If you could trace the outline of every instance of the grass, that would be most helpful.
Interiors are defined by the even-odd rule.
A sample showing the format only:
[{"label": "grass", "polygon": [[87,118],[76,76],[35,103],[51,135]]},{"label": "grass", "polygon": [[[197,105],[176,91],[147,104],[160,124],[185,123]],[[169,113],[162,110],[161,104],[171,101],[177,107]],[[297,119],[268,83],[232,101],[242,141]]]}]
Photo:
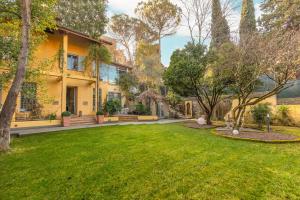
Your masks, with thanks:
[{"label": "grass", "polygon": [[178,124],[158,125],[118,126],[76,130],[14,139],[12,145],[12,152],[5,154],[0,154],[0,199],[299,199],[300,193],[300,144],[282,144],[278,145],[229,140],[212,135],[209,130],[190,129]]}]

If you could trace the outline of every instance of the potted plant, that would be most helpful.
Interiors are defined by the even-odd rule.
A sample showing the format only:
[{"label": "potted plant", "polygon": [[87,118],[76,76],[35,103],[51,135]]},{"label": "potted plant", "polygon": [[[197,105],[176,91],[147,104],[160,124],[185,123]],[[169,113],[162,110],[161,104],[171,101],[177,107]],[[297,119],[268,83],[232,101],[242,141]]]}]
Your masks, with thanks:
[{"label": "potted plant", "polygon": [[67,127],[70,126],[71,113],[67,111],[66,111],[62,113],[62,123],[63,127]]},{"label": "potted plant", "polygon": [[104,122],[104,114],[102,110],[99,110],[98,112],[97,110],[96,117],[97,124],[103,124]]}]

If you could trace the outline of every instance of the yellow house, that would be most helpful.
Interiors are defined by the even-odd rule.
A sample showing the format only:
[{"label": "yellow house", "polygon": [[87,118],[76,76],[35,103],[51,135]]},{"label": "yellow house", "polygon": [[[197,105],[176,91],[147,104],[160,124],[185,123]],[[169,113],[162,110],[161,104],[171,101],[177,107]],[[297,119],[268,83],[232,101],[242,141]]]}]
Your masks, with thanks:
[{"label": "yellow house", "polygon": [[[105,38],[98,40],[93,39],[86,35],[63,27],[58,27],[55,31],[47,32],[47,39],[39,46],[34,54],[34,58],[41,63],[45,60],[52,60],[49,67],[41,78],[47,83],[43,87],[34,81],[25,82],[23,86],[33,90],[36,100],[39,104],[39,111],[42,118],[46,119],[51,115],[57,115],[57,120],[53,120],[50,125],[59,124],[59,120],[62,112],[67,111],[71,112],[75,116],[95,116],[97,107],[97,93],[99,98],[98,106],[101,107],[107,99],[118,98],[124,105],[124,99],[122,99],[122,92],[116,82],[120,73],[125,73],[132,69],[126,63],[126,59],[116,48],[116,43],[113,39]],[[87,66],[83,62],[88,54],[89,46],[94,43],[99,43],[106,46],[112,54],[113,60],[111,64],[102,63],[99,67],[99,82],[97,89],[96,85],[97,80],[95,70],[95,66]],[[18,98],[17,105],[12,127],[21,127],[35,125],[49,125],[49,123],[38,122],[28,123],[25,125],[20,123],[32,120],[33,107],[32,102],[28,100],[26,96],[21,92]],[[5,86],[0,91],[0,106],[4,103],[8,90]]]}]

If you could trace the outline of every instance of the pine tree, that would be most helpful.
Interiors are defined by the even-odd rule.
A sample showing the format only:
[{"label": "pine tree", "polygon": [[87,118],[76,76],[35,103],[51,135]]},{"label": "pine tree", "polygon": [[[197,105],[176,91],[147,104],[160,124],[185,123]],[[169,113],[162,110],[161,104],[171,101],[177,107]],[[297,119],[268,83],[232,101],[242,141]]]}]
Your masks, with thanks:
[{"label": "pine tree", "polygon": [[88,35],[93,38],[98,39],[105,31],[105,27],[108,21],[106,14],[107,0],[71,0],[73,1],[67,0],[59,0],[58,6],[57,11],[58,9],[58,14],[60,21],[60,25],[67,27]]},{"label": "pine tree", "polygon": [[241,43],[246,40],[246,39],[248,35],[252,35],[255,31],[256,33],[256,27],[255,10],[253,0],[243,0],[241,18],[240,25],[240,29],[239,31],[240,35],[240,39]]},{"label": "pine tree", "polygon": [[220,5],[220,0],[213,0],[212,3],[212,15],[211,34],[212,38],[211,43],[211,47],[218,47],[224,43],[229,42],[230,40],[230,29],[227,21],[225,17],[222,12],[221,3]]}]

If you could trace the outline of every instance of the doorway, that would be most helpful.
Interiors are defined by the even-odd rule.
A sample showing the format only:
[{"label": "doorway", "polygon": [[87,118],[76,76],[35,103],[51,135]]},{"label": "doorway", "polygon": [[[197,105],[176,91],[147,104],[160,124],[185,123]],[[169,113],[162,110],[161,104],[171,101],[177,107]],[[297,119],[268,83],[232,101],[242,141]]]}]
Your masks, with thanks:
[{"label": "doorway", "polygon": [[75,87],[67,87],[66,102],[66,111],[68,111],[73,114],[76,115],[77,113],[77,88]]}]

